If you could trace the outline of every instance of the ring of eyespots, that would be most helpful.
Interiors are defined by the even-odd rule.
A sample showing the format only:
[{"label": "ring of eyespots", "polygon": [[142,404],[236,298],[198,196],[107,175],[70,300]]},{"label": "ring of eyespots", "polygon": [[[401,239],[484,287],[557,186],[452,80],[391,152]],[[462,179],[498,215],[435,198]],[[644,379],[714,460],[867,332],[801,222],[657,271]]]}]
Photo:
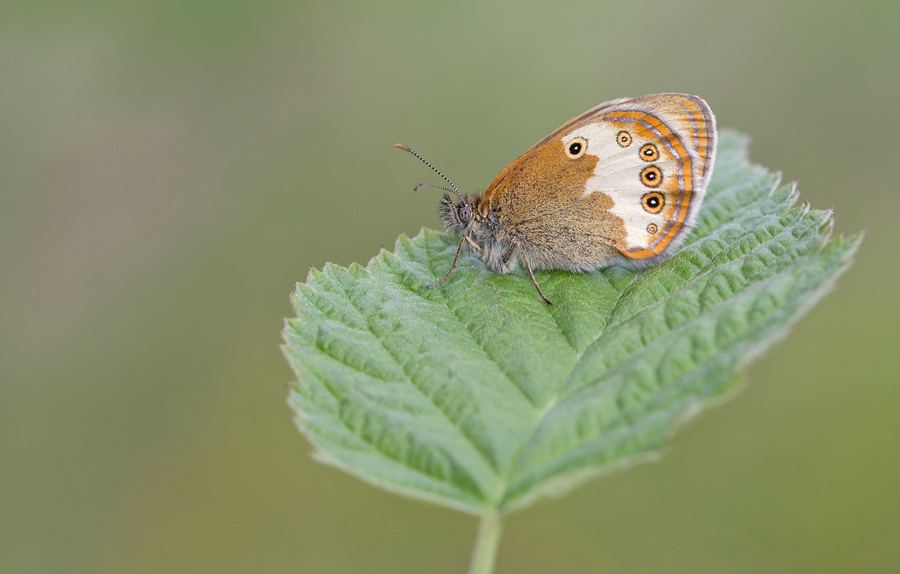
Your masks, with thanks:
[{"label": "ring of eyespots", "polygon": [[[648,212],[652,214],[656,214],[660,212],[664,206],[665,202],[665,198],[663,194],[659,192],[651,192],[644,195],[641,200],[643,208]],[[649,226],[648,231],[649,233]]]},{"label": "ring of eyespots", "polygon": [[617,143],[622,147],[628,147],[632,142],[632,137],[629,132],[623,130],[617,133],[616,139]]},{"label": "ring of eyespots", "polygon": [[640,173],[641,182],[647,187],[656,188],[660,186],[663,180],[663,173],[657,166],[651,165],[643,169]]},{"label": "ring of eyespots", "polygon": [[575,137],[565,148],[565,152],[568,157],[572,159],[575,159],[582,156],[587,151],[587,140],[582,137]]},{"label": "ring of eyespots", "polygon": [[656,234],[658,230],[658,228],[656,225],[651,223],[647,227],[647,233],[653,235],[651,234]]},{"label": "ring of eyespots", "polygon": [[650,143],[645,143],[640,149],[640,155],[641,159],[647,162],[651,162],[655,161],[659,159],[659,153],[657,148],[654,144]]}]

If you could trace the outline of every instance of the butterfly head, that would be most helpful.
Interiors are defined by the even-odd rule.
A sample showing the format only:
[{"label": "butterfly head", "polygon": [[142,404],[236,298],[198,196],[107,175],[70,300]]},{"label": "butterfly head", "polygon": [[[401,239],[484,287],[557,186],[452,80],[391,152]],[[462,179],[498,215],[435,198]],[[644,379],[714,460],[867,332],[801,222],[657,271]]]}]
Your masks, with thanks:
[{"label": "butterfly head", "polygon": [[440,210],[440,216],[445,228],[449,231],[460,233],[465,233],[473,221],[474,213],[474,204],[467,195],[455,202],[449,194],[445,194],[441,203]]},{"label": "butterfly head", "polygon": [[[415,190],[425,187],[432,187],[446,191],[442,200],[439,212],[445,228],[449,231],[464,234],[468,232],[472,224],[484,218],[478,211],[481,195],[470,196],[463,196],[453,183],[438,170],[413,150],[402,144],[395,144],[396,147],[412,154],[428,166],[449,183],[452,189],[427,183],[421,183],[416,186]],[[454,200],[450,194],[451,192],[456,195],[458,201]]]}]

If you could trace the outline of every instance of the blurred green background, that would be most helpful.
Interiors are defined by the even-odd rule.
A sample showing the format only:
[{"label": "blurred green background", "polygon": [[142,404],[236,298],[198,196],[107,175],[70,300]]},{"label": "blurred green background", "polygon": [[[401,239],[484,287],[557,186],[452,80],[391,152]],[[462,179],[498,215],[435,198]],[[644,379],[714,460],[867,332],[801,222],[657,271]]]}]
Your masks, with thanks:
[{"label": "blurred green background", "polygon": [[720,124],[752,135],[751,159],[800,182],[802,199],[837,212],[836,231],[868,233],[856,265],[784,341],[753,366],[739,398],[704,414],[674,438],[666,458],[593,483],[560,500],[541,504],[507,519],[497,573],[900,572],[900,288],[897,145],[900,128],[900,2],[716,2],[712,0],[561,3],[182,1],[1,3],[0,20],[0,572],[79,572],[458,573],[466,571],[477,519],[384,492],[311,460],[284,401],[291,374],[278,348],[283,317],[291,314],[288,293],[313,264],[365,262],[404,231],[437,226],[438,192],[411,188],[437,177],[392,144],[400,141],[420,151],[467,192],[481,191],[502,168],[562,122],[607,99],[664,91],[697,93],[708,100]]}]

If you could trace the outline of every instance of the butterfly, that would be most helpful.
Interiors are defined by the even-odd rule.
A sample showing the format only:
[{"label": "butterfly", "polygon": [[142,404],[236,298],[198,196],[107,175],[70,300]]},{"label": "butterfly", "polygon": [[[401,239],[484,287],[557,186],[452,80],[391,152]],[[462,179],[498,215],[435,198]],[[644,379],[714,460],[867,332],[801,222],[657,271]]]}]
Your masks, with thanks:
[{"label": "butterfly", "polygon": [[452,182],[410,148],[396,144],[425,162],[450,184],[459,201],[445,193],[439,213],[447,231],[461,234],[453,265],[444,277],[427,287],[440,287],[457,267],[464,243],[469,245],[495,273],[508,273],[518,268],[520,258],[541,298],[549,304],[534,276],[534,269],[562,269],[580,273],[619,262],[638,267],[654,265],[669,256],[686,234],[697,214],[714,167],[716,140],[715,116],[702,98],[673,92],[605,102],[563,124],[499,173],[484,193],[464,197]]}]

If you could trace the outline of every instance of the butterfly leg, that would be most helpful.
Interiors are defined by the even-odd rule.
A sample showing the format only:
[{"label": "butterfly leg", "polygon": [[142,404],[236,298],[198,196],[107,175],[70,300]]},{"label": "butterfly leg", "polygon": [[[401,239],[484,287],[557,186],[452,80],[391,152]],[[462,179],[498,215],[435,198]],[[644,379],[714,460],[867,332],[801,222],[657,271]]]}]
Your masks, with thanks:
[{"label": "butterfly leg", "polygon": [[484,249],[473,241],[468,235],[464,235],[463,238],[468,242],[470,246],[476,250],[479,254],[483,254],[484,253]]},{"label": "butterfly leg", "polygon": [[468,239],[468,235],[463,235],[459,243],[453,263],[450,269],[443,278],[439,281],[431,284],[427,284],[425,288],[433,288],[437,287],[441,285],[448,279],[450,275],[458,266],[458,262],[463,244]]},{"label": "butterfly leg", "polygon": [[537,290],[540,296],[545,303],[552,306],[552,302],[547,299],[544,295],[535,278],[532,270],[524,251],[516,238],[514,242],[518,248],[530,277],[533,284]]}]

